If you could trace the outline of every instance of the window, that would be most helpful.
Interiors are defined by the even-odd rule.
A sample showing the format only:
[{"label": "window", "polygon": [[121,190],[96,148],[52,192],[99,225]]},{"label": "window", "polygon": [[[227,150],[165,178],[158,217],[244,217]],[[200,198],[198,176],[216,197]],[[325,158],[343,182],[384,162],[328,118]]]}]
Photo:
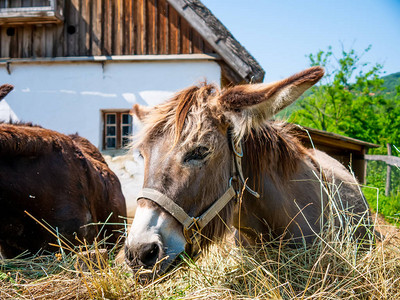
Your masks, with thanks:
[{"label": "window", "polygon": [[31,7],[36,7],[47,6],[51,6],[51,2],[53,2],[54,1],[46,0],[31,0],[26,1],[6,0],[0,0],[0,8],[12,8]]},{"label": "window", "polygon": [[63,12],[64,0],[26,0],[22,1],[10,0],[0,0],[0,24],[16,25],[23,24],[33,24],[56,23],[63,21]]},{"label": "window", "polygon": [[129,113],[129,111],[122,111],[114,112],[108,111],[103,113],[104,119],[104,136],[103,149],[106,150],[115,149],[119,149],[124,147],[128,145],[132,131],[132,117]]}]

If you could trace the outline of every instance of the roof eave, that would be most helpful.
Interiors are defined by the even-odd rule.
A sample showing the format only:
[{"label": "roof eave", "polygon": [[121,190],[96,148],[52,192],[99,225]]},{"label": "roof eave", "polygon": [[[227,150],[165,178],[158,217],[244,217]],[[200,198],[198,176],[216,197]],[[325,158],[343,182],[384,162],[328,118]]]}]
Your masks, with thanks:
[{"label": "roof eave", "polygon": [[301,126],[305,132],[306,131],[307,131],[313,134],[319,135],[322,136],[335,140],[342,141],[353,144],[363,146],[361,147],[370,148],[377,148],[381,146],[379,145],[367,142],[357,139],[349,137],[334,133],[321,130],[303,126]]},{"label": "roof eave", "polygon": [[249,82],[262,82],[264,78],[265,72],[251,54],[236,40],[225,26],[213,15],[211,11],[198,0],[167,0],[170,5],[185,19],[220,56],[225,64],[235,72],[230,76],[236,84],[242,81]]}]

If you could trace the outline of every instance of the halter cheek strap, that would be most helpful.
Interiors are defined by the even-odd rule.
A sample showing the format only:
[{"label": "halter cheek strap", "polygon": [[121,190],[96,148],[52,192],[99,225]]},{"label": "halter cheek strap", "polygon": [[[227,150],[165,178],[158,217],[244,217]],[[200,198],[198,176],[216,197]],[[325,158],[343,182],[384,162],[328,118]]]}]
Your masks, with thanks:
[{"label": "halter cheek strap", "polygon": [[231,136],[231,131],[229,131],[228,134],[228,138],[230,142],[231,151],[233,152],[232,159],[232,174],[234,174],[231,179],[235,179],[239,180],[247,191],[252,195],[257,198],[260,198],[260,195],[248,186],[243,174],[242,167],[242,163],[243,153],[242,144],[239,140],[239,143],[235,143],[233,138]]}]

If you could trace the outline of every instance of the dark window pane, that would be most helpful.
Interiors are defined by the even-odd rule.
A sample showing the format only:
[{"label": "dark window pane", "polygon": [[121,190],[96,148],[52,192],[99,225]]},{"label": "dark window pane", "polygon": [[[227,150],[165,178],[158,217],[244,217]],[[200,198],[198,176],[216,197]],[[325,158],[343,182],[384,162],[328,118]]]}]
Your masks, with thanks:
[{"label": "dark window pane", "polygon": [[106,135],[109,136],[115,136],[116,134],[115,126],[107,126],[107,131]]},{"label": "dark window pane", "polygon": [[122,140],[122,146],[124,147],[128,145],[130,140],[128,139],[130,138],[123,137]]},{"label": "dark window pane", "polygon": [[[23,0],[25,1],[18,0],[20,1],[12,0],[0,0],[0,8],[13,8],[30,7],[34,7],[51,6],[51,1],[49,0]],[[7,3],[7,7],[6,5]]]},{"label": "dark window pane", "polygon": [[131,126],[122,126],[122,135],[125,136],[130,135],[132,130],[131,131]]},{"label": "dark window pane", "polygon": [[132,116],[129,114],[122,114],[122,124],[131,124],[132,122]]},{"label": "dark window pane", "polygon": [[115,124],[116,122],[116,115],[114,114],[107,114],[107,124]]},{"label": "dark window pane", "polygon": [[110,149],[115,148],[116,146],[116,138],[107,138],[107,148]]}]

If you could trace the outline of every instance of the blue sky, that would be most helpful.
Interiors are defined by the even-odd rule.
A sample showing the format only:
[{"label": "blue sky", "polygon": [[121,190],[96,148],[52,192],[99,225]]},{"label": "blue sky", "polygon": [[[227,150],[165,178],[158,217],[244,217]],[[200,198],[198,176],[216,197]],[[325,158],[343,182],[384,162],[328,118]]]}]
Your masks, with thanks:
[{"label": "blue sky", "polygon": [[266,71],[266,82],[284,78],[309,66],[306,54],[315,53],[319,50],[325,50],[331,45],[339,57],[342,45],[347,50],[353,48],[359,53],[372,44],[372,49],[363,57],[363,61],[383,64],[386,74],[400,72],[400,0],[201,0],[213,13],[231,32],[234,36],[256,59]]}]

